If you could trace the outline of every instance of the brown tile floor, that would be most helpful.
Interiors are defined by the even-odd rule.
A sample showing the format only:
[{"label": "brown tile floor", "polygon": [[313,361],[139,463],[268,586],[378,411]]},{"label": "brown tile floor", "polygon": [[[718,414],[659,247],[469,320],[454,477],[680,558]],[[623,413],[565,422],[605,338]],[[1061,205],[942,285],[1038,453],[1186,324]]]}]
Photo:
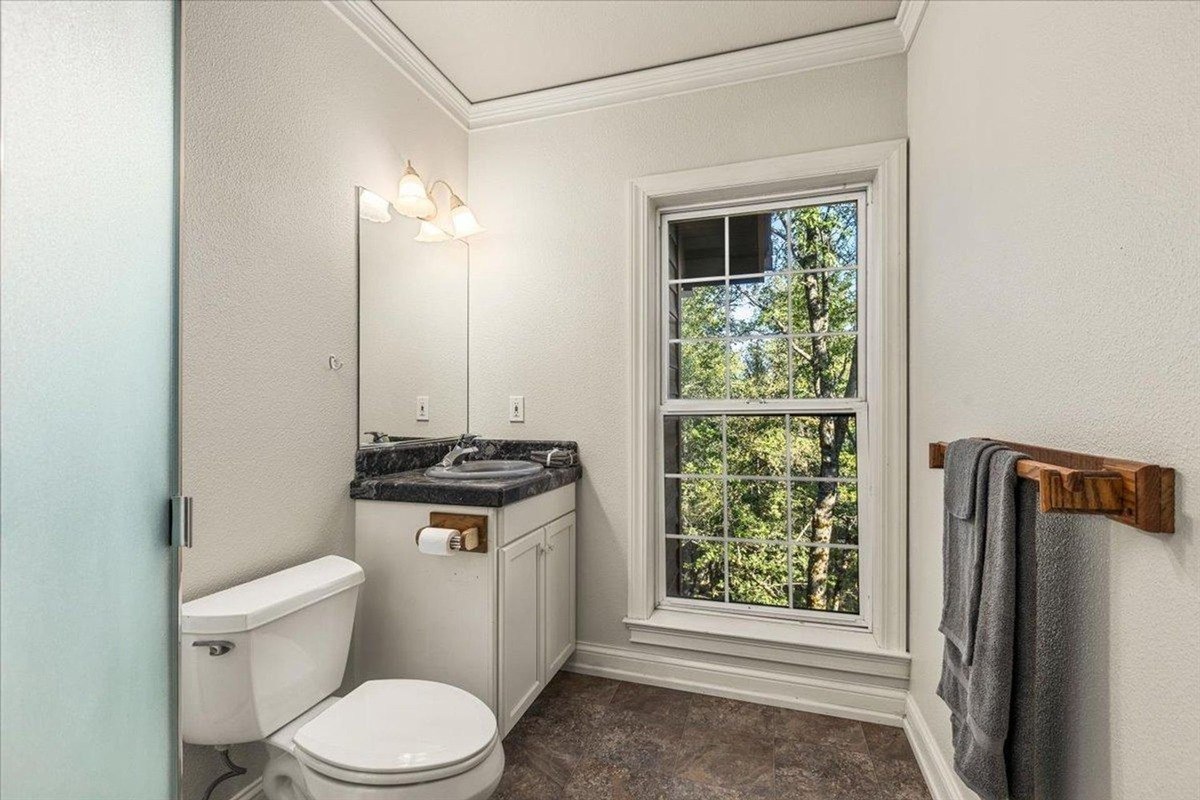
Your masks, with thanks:
[{"label": "brown tile floor", "polygon": [[570,673],[560,672],[505,740],[506,770],[493,800],[822,800],[926,800],[930,797],[905,736],[901,729]]}]

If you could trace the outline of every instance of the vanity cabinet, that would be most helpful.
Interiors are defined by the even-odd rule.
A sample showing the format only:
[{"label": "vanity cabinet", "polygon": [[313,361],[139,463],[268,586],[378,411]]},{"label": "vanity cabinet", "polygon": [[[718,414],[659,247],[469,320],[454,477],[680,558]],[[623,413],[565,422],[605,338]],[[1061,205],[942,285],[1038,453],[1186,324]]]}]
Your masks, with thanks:
[{"label": "vanity cabinet", "polygon": [[504,546],[499,558],[499,693],[498,716],[502,731],[510,729],[575,650],[575,515],[571,513]]},{"label": "vanity cabinet", "polygon": [[[385,678],[416,678],[451,683],[476,695],[495,711],[502,736],[507,734],[574,651],[576,616],[576,536],[574,483],[518,502],[496,508],[356,499],[356,561],[365,569],[365,580],[360,592],[353,646],[352,683]],[[431,511],[487,517],[487,553],[462,552],[446,557],[419,554],[414,534],[429,523]]]}]

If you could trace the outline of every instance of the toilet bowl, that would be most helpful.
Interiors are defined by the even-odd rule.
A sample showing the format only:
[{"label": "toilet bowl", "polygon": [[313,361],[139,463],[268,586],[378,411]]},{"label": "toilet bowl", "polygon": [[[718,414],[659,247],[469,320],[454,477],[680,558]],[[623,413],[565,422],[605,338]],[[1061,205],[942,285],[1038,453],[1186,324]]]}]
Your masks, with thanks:
[{"label": "toilet bowl", "polygon": [[272,755],[263,775],[263,792],[269,800],[485,800],[501,780],[505,760],[494,713],[480,699],[457,687],[427,680],[395,679],[367,681],[343,697],[331,696],[343,679],[358,588],[364,580],[361,567],[345,558],[329,556],[184,604],[181,625],[181,730],[187,743],[221,745],[263,740]]},{"label": "toilet bowl", "polygon": [[265,739],[272,756],[264,772],[263,791],[268,800],[481,800],[494,792],[503,772],[504,760],[494,715],[481,701],[466,692],[445,684],[414,680],[382,680],[365,683],[343,698],[330,698]]}]

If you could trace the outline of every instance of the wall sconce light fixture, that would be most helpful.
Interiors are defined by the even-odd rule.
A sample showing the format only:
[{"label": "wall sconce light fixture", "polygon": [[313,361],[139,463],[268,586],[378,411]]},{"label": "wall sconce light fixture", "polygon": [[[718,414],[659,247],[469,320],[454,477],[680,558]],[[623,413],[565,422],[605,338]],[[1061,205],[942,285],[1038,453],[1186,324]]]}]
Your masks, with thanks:
[{"label": "wall sconce light fixture", "polygon": [[[392,205],[398,213],[404,216],[421,220],[421,226],[415,240],[422,242],[437,242],[452,239],[463,239],[486,230],[477,220],[471,210],[444,180],[439,179],[426,186],[409,161],[406,165],[406,170],[398,185],[397,196]],[[444,186],[450,197],[449,217],[452,230],[447,232],[434,222],[438,212],[433,196],[434,191],[439,185]]]}]

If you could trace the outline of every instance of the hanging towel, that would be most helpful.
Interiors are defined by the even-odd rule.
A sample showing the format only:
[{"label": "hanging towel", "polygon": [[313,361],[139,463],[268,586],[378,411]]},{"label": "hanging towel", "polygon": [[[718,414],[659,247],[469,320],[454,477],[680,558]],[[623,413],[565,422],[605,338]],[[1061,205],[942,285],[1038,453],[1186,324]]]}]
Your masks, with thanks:
[{"label": "hanging towel", "polygon": [[1034,536],[1035,530],[1019,530],[1030,523],[1018,511],[1016,463],[1027,456],[1000,446],[991,450],[981,448],[978,470],[985,472],[984,481],[975,483],[976,522],[980,522],[979,500],[986,497],[986,517],[973,529],[982,535],[982,554],[974,628],[970,641],[972,657],[969,662],[957,643],[946,637],[942,676],[937,692],[950,706],[956,773],[984,800],[1005,800],[1009,797],[1005,748],[1012,711],[1015,617],[1016,613],[1017,539],[1023,534]]},{"label": "hanging towel", "polygon": [[1038,514],[1038,485],[1031,481],[1018,481],[1017,495],[1018,513],[1016,548],[1014,643],[1010,719],[1006,752],[1008,787],[1012,800],[1035,800],[1038,796],[1038,774],[1042,757],[1040,742],[1039,710],[1048,693],[1039,690],[1038,652],[1039,642],[1038,603],[1038,542],[1043,535],[1052,536],[1061,541],[1066,532],[1066,516]]},{"label": "hanging towel", "polygon": [[964,439],[951,442],[946,448],[945,463],[943,566],[943,608],[939,630],[958,650],[964,664],[969,665],[973,659],[974,626],[977,617],[983,556],[984,528],[986,524],[988,469],[992,455],[1004,447],[1000,444],[980,439]]}]

